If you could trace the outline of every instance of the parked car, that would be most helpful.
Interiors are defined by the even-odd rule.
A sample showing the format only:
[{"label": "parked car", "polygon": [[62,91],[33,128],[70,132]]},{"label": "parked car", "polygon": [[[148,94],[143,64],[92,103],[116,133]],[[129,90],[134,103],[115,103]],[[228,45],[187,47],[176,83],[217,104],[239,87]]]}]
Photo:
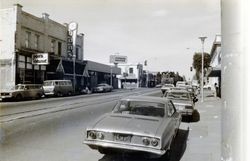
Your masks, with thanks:
[{"label": "parked car", "polygon": [[212,85],[208,84],[207,84],[203,86],[203,89],[211,90],[213,87]]},{"label": "parked car", "polygon": [[166,93],[165,93],[163,97],[165,97],[170,100],[172,100],[178,112],[180,112],[182,115],[183,116],[189,117],[189,119],[192,119],[193,114],[194,110],[194,103],[198,101],[198,99],[196,98],[193,99],[190,94],[191,93],[186,90],[171,90],[170,92]]},{"label": "parked car", "polygon": [[177,81],[176,83],[176,87],[178,87],[182,85],[187,85],[187,82],[185,81]]},{"label": "parked car", "polygon": [[102,84],[98,84],[93,90],[93,92],[111,92],[113,89],[113,87],[105,83],[100,83]]},{"label": "parked car", "polygon": [[162,86],[162,84],[158,84],[154,87],[159,88],[163,87]]},{"label": "parked car", "polygon": [[120,100],[114,108],[112,112],[103,115],[93,123],[87,127],[85,135],[84,143],[93,149],[99,150],[99,152],[104,154],[112,151],[119,152],[145,152],[154,156],[160,157],[161,156],[170,150],[170,146],[176,135],[180,125],[181,121],[181,115],[176,110],[174,104],[170,100],[162,98],[157,97],[141,96],[134,96],[132,97],[124,98]]},{"label": "parked car", "polygon": [[171,88],[175,86],[172,84],[164,84],[161,88],[162,94],[164,94],[164,93],[169,91],[170,89]]},{"label": "parked car", "polygon": [[44,92],[46,96],[57,96],[72,95],[74,90],[73,91],[73,86],[71,80],[46,80],[45,82],[44,80],[43,86]]},{"label": "parked car", "polygon": [[21,101],[21,100],[29,98],[33,99],[37,99],[41,98],[44,94],[44,89],[43,91],[42,85],[38,84],[18,84],[13,88],[9,90],[1,91],[0,95],[0,99],[2,100],[13,99],[17,101]]}]

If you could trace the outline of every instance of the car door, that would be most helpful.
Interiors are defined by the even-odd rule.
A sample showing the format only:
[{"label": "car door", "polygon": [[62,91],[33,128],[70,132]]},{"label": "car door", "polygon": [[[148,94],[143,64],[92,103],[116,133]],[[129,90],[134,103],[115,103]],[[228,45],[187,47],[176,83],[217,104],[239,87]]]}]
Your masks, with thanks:
[{"label": "car door", "polygon": [[171,116],[174,123],[172,124],[174,124],[175,134],[177,132],[181,122],[181,114],[177,112],[177,111],[172,101],[169,101],[169,105],[168,103],[170,109],[172,110]]}]

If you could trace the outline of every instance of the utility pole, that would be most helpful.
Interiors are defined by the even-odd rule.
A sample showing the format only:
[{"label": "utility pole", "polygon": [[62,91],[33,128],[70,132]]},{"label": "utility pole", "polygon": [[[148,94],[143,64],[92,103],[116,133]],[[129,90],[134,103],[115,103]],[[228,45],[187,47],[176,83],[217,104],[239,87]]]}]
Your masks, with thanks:
[{"label": "utility pole", "polygon": [[204,92],[203,88],[204,82],[204,45],[205,39],[208,37],[202,36],[198,38],[201,40],[202,46],[202,64],[201,68],[202,72],[201,81],[201,102],[204,102]]}]

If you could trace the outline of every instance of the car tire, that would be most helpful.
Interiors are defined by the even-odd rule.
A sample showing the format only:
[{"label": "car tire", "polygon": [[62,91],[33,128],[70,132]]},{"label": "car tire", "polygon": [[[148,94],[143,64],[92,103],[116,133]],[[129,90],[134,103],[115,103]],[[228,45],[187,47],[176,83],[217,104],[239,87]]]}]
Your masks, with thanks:
[{"label": "car tire", "polygon": [[57,92],[56,95],[58,97],[62,97],[64,95],[60,92]]},{"label": "car tire", "polygon": [[68,93],[68,96],[72,96],[72,92],[70,90]]},{"label": "car tire", "polygon": [[36,99],[40,99],[42,96],[39,92],[36,96]]},{"label": "car tire", "polygon": [[112,154],[112,150],[111,149],[103,148],[98,148],[98,151],[102,154]]},{"label": "car tire", "polygon": [[16,101],[21,101],[23,98],[24,97],[20,94],[18,94],[15,98]]}]

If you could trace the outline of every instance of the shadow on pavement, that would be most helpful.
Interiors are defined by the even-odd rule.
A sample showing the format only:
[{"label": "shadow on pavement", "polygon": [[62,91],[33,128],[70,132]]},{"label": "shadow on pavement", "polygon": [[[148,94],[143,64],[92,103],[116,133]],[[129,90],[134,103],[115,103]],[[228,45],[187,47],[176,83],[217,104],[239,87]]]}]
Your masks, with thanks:
[{"label": "shadow on pavement", "polygon": [[99,161],[180,161],[186,149],[187,141],[189,133],[189,130],[187,130],[179,129],[177,136],[176,134],[176,138],[174,141],[171,146],[172,151],[171,152],[170,157],[166,155],[164,155],[160,158],[150,158],[147,154],[143,153],[132,153],[134,154],[128,153],[124,153],[108,155],[104,155]]}]

